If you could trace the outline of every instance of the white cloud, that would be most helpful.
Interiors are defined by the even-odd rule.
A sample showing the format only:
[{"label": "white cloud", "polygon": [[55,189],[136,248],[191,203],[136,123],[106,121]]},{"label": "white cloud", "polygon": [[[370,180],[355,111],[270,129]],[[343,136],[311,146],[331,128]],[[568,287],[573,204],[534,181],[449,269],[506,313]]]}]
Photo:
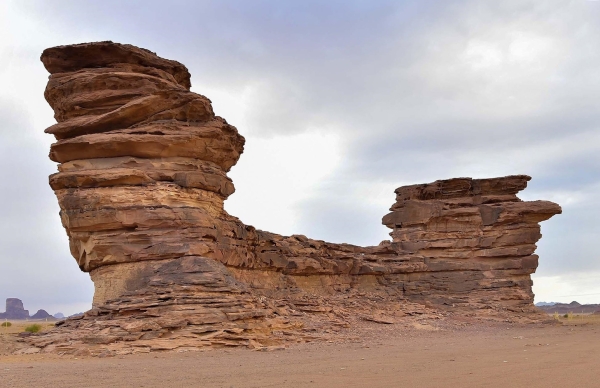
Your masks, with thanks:
[{"label": "white cloud", "polygon": [[300,209],[295,208],[295,204],[309,199],[321,183],[332,175],[340,163],[342,150],[341,142],[336,134],[318,131],[312,131],[288,136],[276,136],[269,138],[260,138],[248,137],[244,153],[239,163],[229,174],[236,187],[236,191],[225,203],[225,208],[229,213],[238,217],[244,222],[261,229],[289,235],[297,232],[296,227]]}]

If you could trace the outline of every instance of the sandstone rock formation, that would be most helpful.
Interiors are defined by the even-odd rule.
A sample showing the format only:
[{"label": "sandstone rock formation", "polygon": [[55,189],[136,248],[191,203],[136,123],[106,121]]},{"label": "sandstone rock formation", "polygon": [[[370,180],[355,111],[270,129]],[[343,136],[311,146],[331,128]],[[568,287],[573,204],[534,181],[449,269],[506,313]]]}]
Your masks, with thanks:
[{"label": "sandstone rock formation", "polygon": [[33,345],[46,350],[79,351],[83,349],[126,352],[238,345],[255,347],[318,336],[349,325],[355,318],[388,324],[417,311],[431,313],[452,305],[488,314],[509,310],[522,313],[534,312],[530,276],[537,266],[535,243],[541,236],[538,223],[561,211],[558,205],[546,201],[522,202],[516,195],[530,178],[525,176],[485,179],[460,178],[396,189],[396,202],[382,222],[392,229],[393,240],[370,247],[328,243],[298,235],[288,237],[257,230],[225,212],[222,202],[235,191],[227,173],[243,153],[244,139],[235,128],[214,114],[209,99],[190,91],[190,74],[183,65],[134,46],[101,42],[46,49],[40,58],[51,75],[45,94],[58,123],[45,130],[58,140],[51,147],[50,158],[59,163],[58,172],[49,178],[61,207],[61,219],[69,237],[71,251],[82,271],[89,272],[96,288],[92,310],[80,317],[64,321],[56,331],[31,339]]},{"label": "sandstone rock formation", "polygon": [[20,320],[29,318],[29,311],[24,309],[23,303],[20,299],[14,298],[6,298],[6,308],[5,313],[0,313],[0,319],[15,319]]}]

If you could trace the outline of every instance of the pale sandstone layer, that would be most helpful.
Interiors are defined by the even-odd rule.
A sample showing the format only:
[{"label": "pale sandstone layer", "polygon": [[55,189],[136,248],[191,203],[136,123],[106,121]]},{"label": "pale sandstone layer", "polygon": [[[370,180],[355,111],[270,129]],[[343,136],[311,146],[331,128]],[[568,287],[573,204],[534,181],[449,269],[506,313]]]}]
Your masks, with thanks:
[{"label": "pale sandstone layer", "polygon": [[541,237],[539,223],[562,211],[558,205],[547,201],[523,202],[515,195],[526,187],[529,176],[482,179],[460,178],[397,188],[396,201],[382,222],[392,229],[392,240],[368,247],[329,243],[299,235],[287,237],[258,230],[225,213],[223,202],[235,189],[226,172],[239,160],[245,141],[236,128],[214,114],[209,99],[190,91],[190,74],[184,66],[133,46],[103,42],[47,48],[41,58],[51,75],[45,94],[58,123],[45,130],[58,140],[51,147],[50,158],[61,164],[49,181],[59,200],[62,222],[69,237],[71,251],[82,271],[89,272],[95,285],[94,308],[79,319],[68,319],[53,332],[29,340],[44,351],[143,351],[225,345],[263,346],[280,342],[322,337],[361,318],[389,324],[414,311],[435,315],[445,308],[458,307],[485,317],[509,311],[534,316],[531,275],[539,265],[534,245]]}]

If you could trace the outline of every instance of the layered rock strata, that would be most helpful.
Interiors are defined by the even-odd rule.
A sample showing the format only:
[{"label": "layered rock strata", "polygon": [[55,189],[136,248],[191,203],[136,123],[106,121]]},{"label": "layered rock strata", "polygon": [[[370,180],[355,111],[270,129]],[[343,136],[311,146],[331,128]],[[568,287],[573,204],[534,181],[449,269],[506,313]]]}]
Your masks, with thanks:
[{"label": "layered rock strata", "polygon": [[61,207],[61,219],[69,237],[71,251],[82,271],[89,272],[95,285],[94,308],[82,317],[62,322],[57,331],[31,340],[39,349],[72,351],[83,346],[126,351],[241,345],[258,347],[287,339],[305,339],[346,325],[355,317],[388,323],[415,310],[430,311],[425,306],[462,306],[467,309],[533,311],[530,274],[536,270],[535,242],[541,237],[538,223],[560,212],[560,206],[546,201],[523,202],[515,196],[531,178],[522,176],[478,180],[463,178],[398,188],[396,202],[382,222],[392,229],[393,240],[369,247],[329,243],[299,235],[287,237],[257,230],[225,212],[222,202],[235,191],[227,173],[243,153],[244,139],[235,128],[214,114],[209,99],[190,91],[190,75],[185,66],[134,46],[103,42],[48,48],[40,58],[51,75],[45,94],[58,123],[45,130],[58,140],[51,147],[50,158],[59,163],[58,172],[49,178]]}]

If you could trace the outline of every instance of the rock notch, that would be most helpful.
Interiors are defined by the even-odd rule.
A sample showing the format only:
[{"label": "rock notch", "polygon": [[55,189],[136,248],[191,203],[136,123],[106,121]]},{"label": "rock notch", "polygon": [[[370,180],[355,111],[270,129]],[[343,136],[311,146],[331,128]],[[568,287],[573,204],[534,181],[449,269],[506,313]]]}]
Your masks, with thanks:
[{"label": "rock notch", "polygon": [[539,223],[562,211],[558,205],[544,201],[522,202],[516,195],[531,179],[525,175],[490,179],[461,178],[397,188],[395,204],[382,222],[392,229],[392,240],[368,247],[329,243],[299,235],[284,236],[257,230],[225,212],[222,202],[235,191],[227,173],[243,153],[244,139],[226,120],[214,115],[209,98],[190,91],[190,74],[184,65],[130,45],[101,42],[47,48],[40,58],[51,75],[44,95],[54,111],[57,123],[46,130],[58,140],[51,146],[50,158],[59,163],[58,172],[49,178],[60,204],[61,219],[69,238],[71,252],[82,271],[89,272],[95,286],[93,308],[82,316],[63,321],[55,331],[30,339],[32,344],[47,351],[129,352],[239,345],[257,347],[329,336],[360,320],[391,324],[417,312],[433,314],[457,307],[485,316],[511,311],[522,315],[535,314],[530,274],[537,268],[536,242],[541,237]]}]

